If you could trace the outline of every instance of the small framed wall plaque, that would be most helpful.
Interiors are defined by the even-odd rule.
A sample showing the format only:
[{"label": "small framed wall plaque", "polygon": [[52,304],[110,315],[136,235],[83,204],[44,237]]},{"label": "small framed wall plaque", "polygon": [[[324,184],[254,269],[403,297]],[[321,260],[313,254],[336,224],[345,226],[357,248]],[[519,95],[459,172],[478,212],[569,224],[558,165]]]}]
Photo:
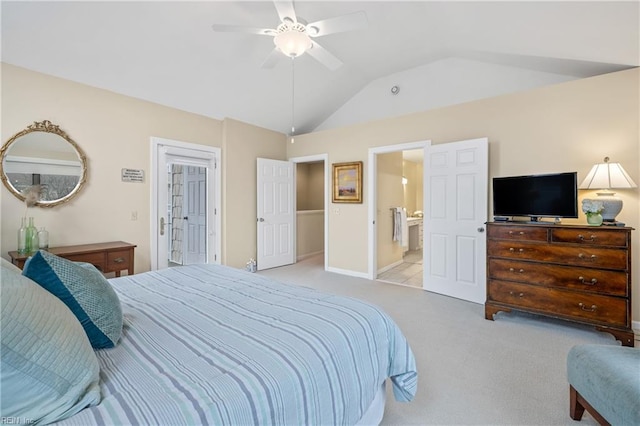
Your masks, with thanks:
[{"label": "small framed wall plaque", "polygon": [[140,169],[135,169],[123,168],[121,171],[121,180],[125,182],[144,183],[144,170]]}]

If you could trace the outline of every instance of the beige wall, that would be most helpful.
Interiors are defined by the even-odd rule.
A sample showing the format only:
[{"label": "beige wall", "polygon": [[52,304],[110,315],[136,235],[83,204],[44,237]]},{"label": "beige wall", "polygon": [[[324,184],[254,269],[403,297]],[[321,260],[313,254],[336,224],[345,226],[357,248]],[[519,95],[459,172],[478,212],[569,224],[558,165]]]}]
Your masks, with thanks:
[{"label": "beige wall", "polygon": [[296,253],[297,259],[302,259],[311,255],[324,252],[324,210],[304,210],[297,212],[296,237]]},{"label": "beige wall", "polygon": [[297,210],[324,210],[324,162],[314,162],[310,163],[296,163],[296,189],[297,199],[296,197]]},{"label": "beige wall", "polygon": [[[1,137],[3,142],[35,121],[49,120],[63,129],[80,145],[87,157],[89,170],[86,185],[78,196],[66,204],[51,209],[31,208],[28,214],[34,216],[37,227],[45,226],[50,231],[50,246],[121,240],[137,245],[135,260],[136,273],[150,269],[150,137],[158,137],[222,148],[223,164],[222,176],[225,199],[222,208],[223,226],[222,232],[224,261],[233,266],[242,266],[251,257],[255,257],[255,226],[256,156],[285,159],[286,139],[284,135],[230,120],[221,121],[181,111],[16,67],[2,63]],[[0,191],[1,233],[0,249],[2,257],[8,258],[7,252],[16,248],[16,233],[25,210],[24,205],[3,187]],[[121,183],[121,168],[144,169],[145,183]],[[132,212],[137,212],[137,221],[131,221]]]},{"label": "beige wall", "polygon": [[309,163],[296,163],[296,210],[309,210],[307,207],[308,203],[308,199],[309,191],[308,193],[309,179]]},{"label": "beige wall", "polygon": [[222,200],[224,214],[222,218],[224,232],[223,236],[222,257],[224,264],[234,267],[244,267],[249,259],[256,259],[257,247],[257,228],[256,224],[257,212],[257,168],[256,157],[278,160],[286,160],[286,136],[282,134],[230,119],[226,119],[224,123],[222,155],[223,160],[222,165],[224,174]]},{"label": "beige wall", "polygon": [[[362,160],[364,164],[364,187],[367,188],[368,148],[430,139],[434,144],[484,137],[489,138],[489,177],[496,176],[576,170],[581,180],[594,163],[600,162],[605,155],[623,164],[636,183],[640,183],[639,98],[640,69],[635,69],[549,86],[537,89],[384,120],[297,136],[295,144],[288,145],[288,157],[294,157],[327,153],[330,163]],[[364,274],[368,271],[367,248],[368,241],[367,212],[368,201],[366,188],[363,203],[347,205],[331,204],[329,219],[329,266]],[[640,212],[639,189],[618,191],[626,206],[617,219],[635,228],[640,229]],[[640,230],[633,233],[634,264],[633,269],[633,293],[640,294],[640,261],[638,261]],[[636,299],[633,314],[635,320],[640,320],[640,304]],[[586,223],[582,212],[580,218],[566,222]],[[594,195],[589,191],[580,191],[581,197]]]}]

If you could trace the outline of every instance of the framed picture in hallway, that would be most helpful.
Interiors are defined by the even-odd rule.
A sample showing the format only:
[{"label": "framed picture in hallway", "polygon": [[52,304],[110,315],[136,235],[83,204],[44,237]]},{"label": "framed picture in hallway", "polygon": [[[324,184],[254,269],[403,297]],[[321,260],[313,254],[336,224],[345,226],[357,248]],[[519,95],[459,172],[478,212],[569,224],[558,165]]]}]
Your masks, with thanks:
[{"label": "framed picture in hallway", "polygon": [[339,163],[333,163],[333,197],[332,201],[335,203],[362,203],[362,161],[357,162]]}]

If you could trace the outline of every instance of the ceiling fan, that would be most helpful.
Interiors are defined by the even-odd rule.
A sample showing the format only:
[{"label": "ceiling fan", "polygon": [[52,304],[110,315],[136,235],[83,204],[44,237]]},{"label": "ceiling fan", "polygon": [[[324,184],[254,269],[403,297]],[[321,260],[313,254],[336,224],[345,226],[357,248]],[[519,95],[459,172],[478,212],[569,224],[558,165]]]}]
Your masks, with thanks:
[{"label": "ceiling fan", "polygon": [[219,32],[238,32],[270,36],[274,38],[275,47],[262,64],[261,68],[272,68],[282,56],[282,54],[294,58],[307,53],[331,70],[335,70],[342,65],[342,61],[312,39],[330,34],[366,28],[368,24],[366,15],[363,11],[347,14],[310,23],[297,16],[294,8],[293,1],[273,1],[281,22],[275,29],[254,28],[231,25],[222,25],[216,24],[212,25],[213,30]]}]

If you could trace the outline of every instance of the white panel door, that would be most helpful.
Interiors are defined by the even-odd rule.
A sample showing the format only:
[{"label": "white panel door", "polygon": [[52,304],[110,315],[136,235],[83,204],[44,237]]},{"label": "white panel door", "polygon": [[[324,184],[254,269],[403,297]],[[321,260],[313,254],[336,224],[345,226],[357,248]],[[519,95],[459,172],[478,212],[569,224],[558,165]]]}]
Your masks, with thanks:
[{"label": "white panel door", "polygon": [[294,172],[293,163],[284,161],[257,158],[257,269],[261,270],[294,263],[295,258],[294,233],[295,216],[294,199]]},{"label": "white panel door", "polygon": [[423,289],[477,303],[484,303],[486,298],[486,247],[485,224],[487,220],[488,196],[488,140],[484,138],[430,146],[424,162],[425,184],[424,247],[425,252]]},{"label": "white panel door", "polygon": [[206,263],[207,255],[207,204],[206,175],[207,171],[205,167],[188,166],[184,168],[185,170],[185,180],[186,212],[184,224],[185,228],[184,236],[185,240],[184,254],[186,253],[184,264],[199,264]]}]

